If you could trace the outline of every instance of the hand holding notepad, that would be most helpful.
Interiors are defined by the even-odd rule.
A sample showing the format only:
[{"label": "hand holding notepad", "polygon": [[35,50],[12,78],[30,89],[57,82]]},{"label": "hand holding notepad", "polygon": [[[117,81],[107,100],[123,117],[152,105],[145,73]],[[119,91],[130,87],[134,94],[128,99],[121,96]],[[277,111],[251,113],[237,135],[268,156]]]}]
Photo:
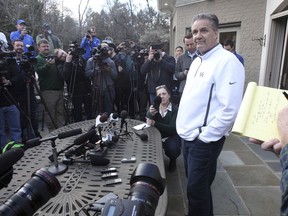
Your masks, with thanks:
[{"label": "hand holding notepad", "polygon": [[279,138],[279,135],[277,127],[277,117],[280,110],[287,105],[288,105],[288,101],[283,94],[284,90],[261,86],[257,86],[256,82],[250,82],[248,85],[241,104],[236,120],[232,129],[232,133],[244,136],[253,138],[264,141],[274,138]]}]

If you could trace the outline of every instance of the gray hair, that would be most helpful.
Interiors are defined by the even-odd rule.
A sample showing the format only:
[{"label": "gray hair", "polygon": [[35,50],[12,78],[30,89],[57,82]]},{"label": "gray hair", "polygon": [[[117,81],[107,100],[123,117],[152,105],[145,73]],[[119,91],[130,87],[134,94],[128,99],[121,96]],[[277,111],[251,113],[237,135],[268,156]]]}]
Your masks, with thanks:
[{"label": "gray hair", "polygon": [[219,28],[219,22],[218,18],[215,14],[205,13],[201,13],[203,14],[199,14],[193,17],[192,21],[192,25],[195,21],[200,20],[209,20],[211,24],[212,29],[215,31],[217,31]]}]

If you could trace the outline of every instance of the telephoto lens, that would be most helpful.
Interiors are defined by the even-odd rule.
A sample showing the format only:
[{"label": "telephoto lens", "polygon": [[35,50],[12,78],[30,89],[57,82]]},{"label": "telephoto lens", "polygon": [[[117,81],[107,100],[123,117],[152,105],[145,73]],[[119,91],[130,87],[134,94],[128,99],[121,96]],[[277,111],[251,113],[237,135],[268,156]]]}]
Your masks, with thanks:
[{"label": "telephoto lens", "polygon": [[8,198],[4,204],[0,206],[0,216],[31,216],[43,205],[51,198],[56,196],[59,192],[61,188],[60,184],[56,177],[52,174],[46,169],[43,168],[38,170],[33,173],[31,178],[18,189],[12,196]]},{"label": "telephoto lens", "polygon": [[161,176],[159,169],[156,165],[149,163],[140,163],[134,171],[131,177],[130,182],[131,188],[128,196],[131,201],[139,201],[143,203],[145,210],[145,214],[142,215],[154,215],[158,204],[159,198],[163,193],[166,185],[165,180]]}]

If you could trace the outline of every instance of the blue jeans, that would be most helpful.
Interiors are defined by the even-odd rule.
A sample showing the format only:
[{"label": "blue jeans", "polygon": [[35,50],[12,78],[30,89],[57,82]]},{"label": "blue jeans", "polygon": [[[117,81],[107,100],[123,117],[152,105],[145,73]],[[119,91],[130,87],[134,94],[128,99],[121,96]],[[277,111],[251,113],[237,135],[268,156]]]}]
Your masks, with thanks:
[{"label": "blue jeans", "polygon": [[223,147],[225,141],[225,137],[222,137],[221,139],[215,142],[205,143],[198,139],[196,139],[193,141],[187,141],[183,140],[183,152],[185,171],[188,178],[187,189],[187,194],[189,210],[189,216],[213,216],[213,206],[211,190],[211,184],[212,184],[216,174],[217,164],[217,159]]},{"label": "blue jeans", "polygon": [[0,150],[7,144],[7,140],[5,128],[6,122],[8,127],[10,136],[10,140],[19,143],[21,143],[21,132],[20,117],[20,113],[16,106],[14,105],[9,105],[11,106],[0,107]]},{"label": "blue jeans", "polygon": [[100,103],[103,103],[100,106],[100,113],[102,113],[106,112],[110,115],[113,111],[113,107],[115,98],[115,89],[114,87],[110,87],[109,90],[102,90],[101,95],[101,99]]},{"label": "blue jeans", "polygon": [[180,139],[179,135],[175,135],[167,138],[162,144],[163,144],[163,148],[165,152],[166,155],[171,159],[176,159],[181,153],[181,137]]}]

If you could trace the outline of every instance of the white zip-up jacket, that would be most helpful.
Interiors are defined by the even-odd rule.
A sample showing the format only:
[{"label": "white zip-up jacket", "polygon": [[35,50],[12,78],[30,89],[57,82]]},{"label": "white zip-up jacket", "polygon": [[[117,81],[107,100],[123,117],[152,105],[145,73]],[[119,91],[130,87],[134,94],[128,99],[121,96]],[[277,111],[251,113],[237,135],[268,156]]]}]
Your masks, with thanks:
[{"label": "white zip-up jacket", "polygon": [[177,132],[181,138],[188,141],[192,141],[196,138],[207,143],[218,140],[228,133],[234,122],[242,100],[245,77],[245,71],[243,66],[233,53],[226,50],[219,44],[217,46],[202,56],[197,57],[192,63],[189,70],[186,83],[180,103],[176,123]]}]

